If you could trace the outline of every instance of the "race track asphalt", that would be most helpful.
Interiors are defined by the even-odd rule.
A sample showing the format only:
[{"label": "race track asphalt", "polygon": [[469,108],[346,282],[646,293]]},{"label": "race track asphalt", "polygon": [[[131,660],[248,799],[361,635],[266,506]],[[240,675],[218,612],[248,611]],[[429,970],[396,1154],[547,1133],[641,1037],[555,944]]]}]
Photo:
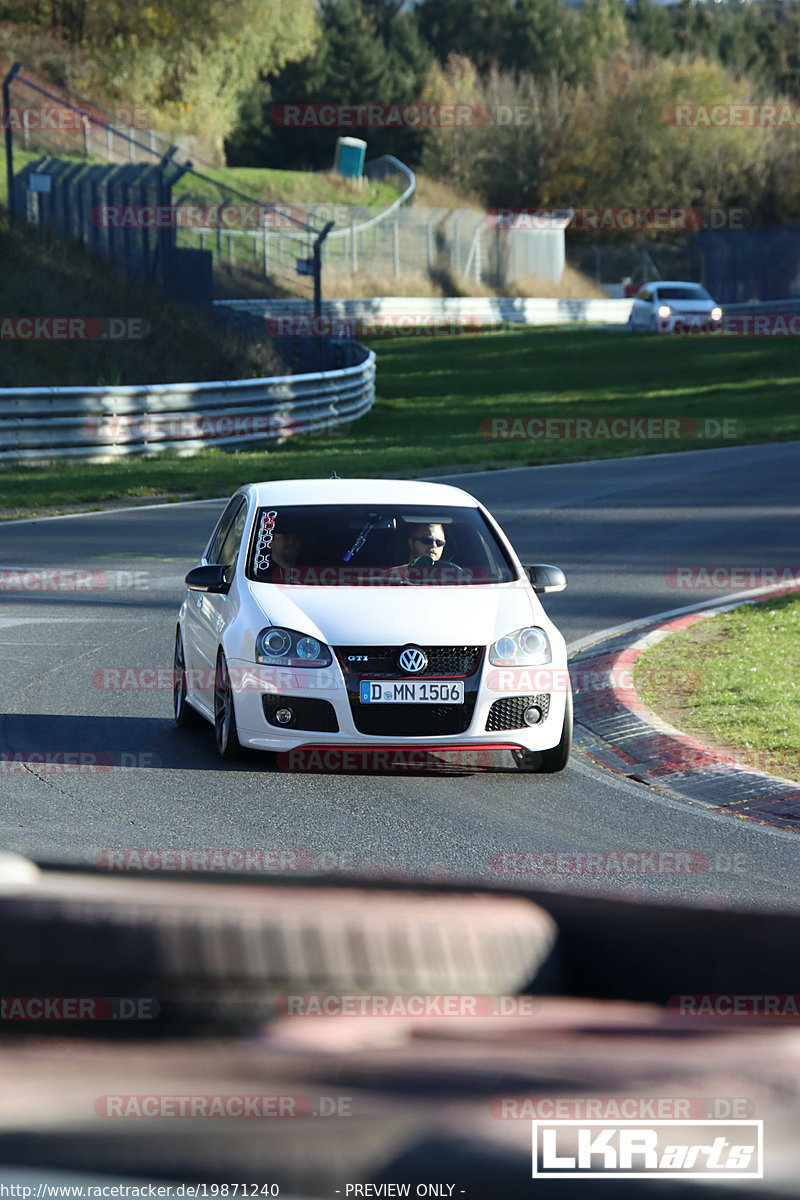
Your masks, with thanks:
[{"label": "race track asphalt", "polygon": [[[799,835],[713,814],[661,791],[627,781],[574,754],[567,772],[549,778],[512,772],[436,775],[287,773],[268,768],[256,754],[232,768],[217,759],[212,729],[184,733],[173,726],[169,688],[117,690],[97,686],[107,667],[170,668],[175,622],[185,572],[195,564],[222,504],[211,501],[4,524],[0,529],[0,568],[62,568],[91,572],[91,586],[79,592],[8,583],[0,593],[4,691],[0,762],[0,847],[44,861],[92,864],[108,850],[301,849],[314,868],[445,877],[772,909],[800,906]],[[800,443],[787,443],[440,477],[471,492],[489,507],[508,533],[523,561],[553,562],[565,569],[570,586],[544,603],[570,644],[620,625],[742,590],[741,583],[715,592],[675,588],[669,573],[679,566],[779,567],[797,565]],[[575,873],[568,859],[533,876],[497,873],[498,852],[663,851],[661,871]],[[18,760],[54,752],[95,756],[106,768],[88,775],[69,764],[54,770]],[[688,873],[669,868],[677,851],[705,854],[708,867]]]}]

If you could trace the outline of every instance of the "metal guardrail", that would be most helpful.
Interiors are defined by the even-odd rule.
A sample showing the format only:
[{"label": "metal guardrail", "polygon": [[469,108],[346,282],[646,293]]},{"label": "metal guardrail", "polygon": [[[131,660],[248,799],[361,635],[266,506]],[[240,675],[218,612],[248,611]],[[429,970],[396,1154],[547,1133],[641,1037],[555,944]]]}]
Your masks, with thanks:
[{"label": "metal guardrail", "polygon": [[[585,322],[593,324],[626,325],[632,306],[633,298],[602,298],[580,299],[474,297],[368,297],[356,299],[330,299],[322,303],[322,317],[340,317],[353,319],[355,335],[368,334],[371,321],[380,329],[381,318],[389,324],[398,317],[398,331],[411,330],[415,321],[421,328],[433,318],[442,320],[441,333],[451,332],[447,323],[490,327],[503,324],[555,325]],[[215,305],[232,312],[247,313],[260,318],[287,318],[286,327],[282,332],[287,336],[293,332],[291,317],[310,317],[312,311],[308,301],[301,299],[272,299],[268,300],[215,300]],[[800,299],[723,305],[724,312],[731,315],[788,314],[800,311]]]},{"label": "metal guardrail", "polygon": [[747,303],[739,303],[723,304],[722,308],[725,313],[745,315],[774,314],[790,314],[800,312],[800,298],[788,298],[783,300],[765,301],[755,301]]},{"label": "metal guardrail", "polygon": [[370,411],[375,397],[375,353],[355,345],[360,362],[344,368],[297,375],[219,382],[113,387],[25,388],[0,390],[0,461],[76,458],[98,462],[136,454],[170,450],[184,456],[207,446],[233,446],[256,442],[281,443],[290,437],[341,428]]},{"label": "metal guardrail", "polygon": [[[518,323],[533,325],[553,325],[580,322],[623,324],[627,321],[632,303],[631,299],[574,299],[463,297],[434,298],[426,297],[374,297],[359,299],[333,299],[322,302],[322,315],[358,318],[404,317],[419,319],[421,323],[427,318],[456,319],[466,324],[469,320],[489,326],[493,324]],[[214,305],[262,317],[299,316],[312,312],[306,300],[275,300],[217,301]]]}]

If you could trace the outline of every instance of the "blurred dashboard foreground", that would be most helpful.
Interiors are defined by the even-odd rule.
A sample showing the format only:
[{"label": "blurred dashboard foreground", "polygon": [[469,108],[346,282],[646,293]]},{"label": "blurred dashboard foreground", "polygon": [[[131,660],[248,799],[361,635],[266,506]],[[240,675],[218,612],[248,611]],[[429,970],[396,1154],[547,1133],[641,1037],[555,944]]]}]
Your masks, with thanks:
[{"label": "blurred dashboard foreground", "polygon": [[[763,1123],[763,1178],[698,1177],[702,1172],[625,1179],[626,1195],[777,1196],[800,1196],[800,1031],[794,1000],[800,998],[799,917],[649,905],[545,891],[509,892],[314,877],[274,884],[245,879],[125,878],[50,870],[10,859],[0,871],[0,1003],[0,1180],[171,1185],[166,1194],[224,1196],[324,1197],[418,1195],[449,1197],[591,1196],[595,1181],[569,1171],[582,1122],[621,1130],[620,1121],[719,1122],[699,1160],[735,1167],[737,1122]],[[565,1122],[558,1130],[562,1178],[533,1177],[532,1123]],[[537,1141],[539,1173],[555,1153]],[[33,1196],[57,1194],[35,1182]]]}]

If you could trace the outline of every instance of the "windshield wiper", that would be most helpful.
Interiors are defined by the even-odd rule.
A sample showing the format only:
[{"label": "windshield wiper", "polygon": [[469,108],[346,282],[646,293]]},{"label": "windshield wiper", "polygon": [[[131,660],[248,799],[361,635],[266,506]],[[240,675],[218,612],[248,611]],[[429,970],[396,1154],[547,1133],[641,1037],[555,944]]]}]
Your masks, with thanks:
[{"label": "windshield wiper", "polygon": [[344,556],[342,561],[346,563],[350,561],[361,549],[369,534],[375,527],[381,519],[381,514],[369,514],[370,519],[358,535],[353,545]]}]

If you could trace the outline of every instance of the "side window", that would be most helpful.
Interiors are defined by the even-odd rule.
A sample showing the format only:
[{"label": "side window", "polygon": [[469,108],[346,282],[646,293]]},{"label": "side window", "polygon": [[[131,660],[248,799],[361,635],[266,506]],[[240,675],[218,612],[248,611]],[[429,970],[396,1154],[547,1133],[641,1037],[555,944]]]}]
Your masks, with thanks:
[{"label": "side window", "polygon": [[218,553],[217,561],[224,564],[229,568],[233,568],[239,549],[245,525],[247,508],[244,498],[240,496],[241,503],[234,515],[227,534]]},{"label": "side window", "polygon": [[640,291],[637,297],[638,300],[646,302],[650,302],[653,298],[653,294],[650,290],[645,288]]},{"label": "side window", "polygon": [[237,494],[228,503],[219,521],[205,554],[206,563],[213,564],[223,561],[218,557],[223,544],[230,530],[235,517],[240,508],[244,503],[244,498]]}]

